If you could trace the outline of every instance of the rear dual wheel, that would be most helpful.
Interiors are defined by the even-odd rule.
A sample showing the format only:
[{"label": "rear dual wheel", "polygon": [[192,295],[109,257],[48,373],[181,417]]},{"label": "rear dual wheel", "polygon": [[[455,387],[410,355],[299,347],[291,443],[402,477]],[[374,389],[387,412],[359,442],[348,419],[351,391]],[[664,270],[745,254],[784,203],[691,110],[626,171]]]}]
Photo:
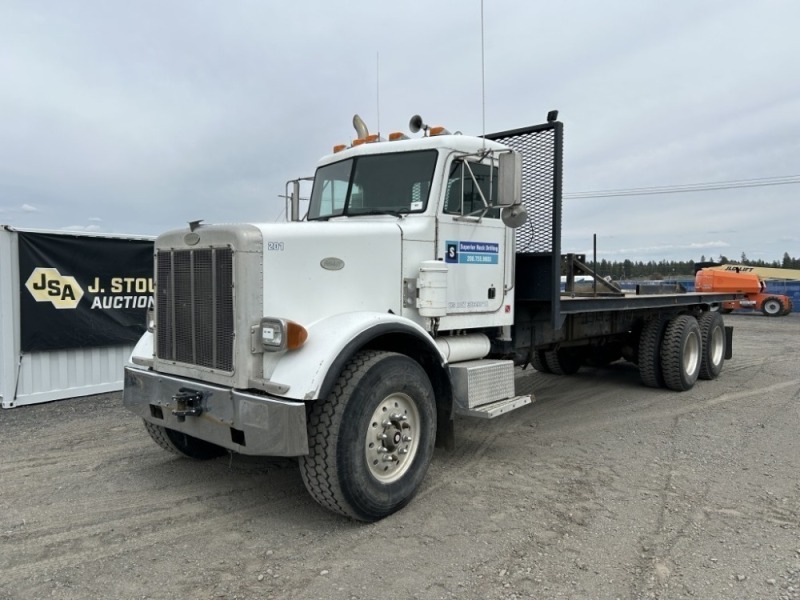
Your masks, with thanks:
[{"label": "rear dual wheel", "polygon": [[581,361],[579,357],[572,351],[566,348],[560,348],[556,350],[545,351],[544,356],[549,372],[559,375],[571,375],[575,373],[580,369]]},{"label": "rear dual wheel", "polygon": [[640,376],[643,383],[650,387],[664,387],[677,391],[685,391],[692,388],[700,375],[707,379],[714,379],[721,370],[725,352],[725,334],[721,316],[717,311],[701,316],[702,326],[692,315],[679,315],[670,319],[663,316],[658,316],[647,321],[641,331],[638,351]]},{"label": "rear dual wheel", "polygon": [[541,350],[533,350],[531,357],[531,363],[534,368],[538,371],[544,373],[550,373],[552,372],[548,366],[545,356],[545,351]]},{"label": "rear dual wheel", "polygon": [[718,376],[722,369],[726,352],[726,337],[723,319],[718,312],[705,312],[698,318],[703,346],[699,379],[712,380]]},{"label": "rear dual wheel", "polygon": [[677,391],[685,391],[691,389],[697,380],[700,373],[703,345],[700,327],[696,319],[690,315],[680,315],[670,320],[666,328],[662,342],[660,356],[664,383],[667,388]]},{"label": "rear dual wheel", "polygon": [[661,362],[661,349],[664,332],[669,321],[666,317],[658,316],[648,320],[642,328],[639,339],[638,362],[640,377],[644,385],[655,388],[664,386]]}]

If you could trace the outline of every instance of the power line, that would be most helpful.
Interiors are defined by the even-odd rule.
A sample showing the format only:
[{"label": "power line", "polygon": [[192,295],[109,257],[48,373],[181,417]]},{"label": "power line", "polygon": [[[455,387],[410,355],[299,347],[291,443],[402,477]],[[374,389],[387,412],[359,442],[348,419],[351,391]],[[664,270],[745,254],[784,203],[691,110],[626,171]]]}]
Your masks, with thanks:
[{"label": "power line", "polygon": [[785,176],[740,180],[736,180],[687,184],[620,189],[600,190],[577,192],[563,194],[564,198],[577,199],[661,194],[667,194],[745,188],[795,184],[800,183],[800,175]]}]

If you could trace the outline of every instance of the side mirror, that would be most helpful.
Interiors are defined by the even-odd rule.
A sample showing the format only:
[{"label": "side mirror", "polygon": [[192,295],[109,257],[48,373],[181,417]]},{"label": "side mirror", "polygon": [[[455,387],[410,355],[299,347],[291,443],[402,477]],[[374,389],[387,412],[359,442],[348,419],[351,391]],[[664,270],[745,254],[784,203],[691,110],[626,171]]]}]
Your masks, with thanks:
[{"label": "side mirror", "polygon": [[527,211],[522,203],[521,180],[521,155],[515,151],[502,153],[498,157],[498,204],[502,207],[501,218],[505,225],[511,228],[517,228],[523,225],[527,220]]},{"label": "side mirror", "polygon": [[517,205],[521,204],[521,155],[515,151],[500,153],[498,159],[498,205],[504,207]]}]

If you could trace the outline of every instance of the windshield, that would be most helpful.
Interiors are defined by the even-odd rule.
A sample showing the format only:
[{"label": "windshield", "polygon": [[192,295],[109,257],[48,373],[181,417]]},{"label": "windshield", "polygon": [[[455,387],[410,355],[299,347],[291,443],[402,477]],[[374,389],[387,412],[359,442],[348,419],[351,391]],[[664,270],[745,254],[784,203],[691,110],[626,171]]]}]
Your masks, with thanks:
[{"label": "windshield", "polygon": [[437,150],[370,155],[353,158],[319,168],[316,173],[310,203],[308,219],[326,219],[333,216],[375,214],[401,214],[424,211],[427,203],[437,157]]}]

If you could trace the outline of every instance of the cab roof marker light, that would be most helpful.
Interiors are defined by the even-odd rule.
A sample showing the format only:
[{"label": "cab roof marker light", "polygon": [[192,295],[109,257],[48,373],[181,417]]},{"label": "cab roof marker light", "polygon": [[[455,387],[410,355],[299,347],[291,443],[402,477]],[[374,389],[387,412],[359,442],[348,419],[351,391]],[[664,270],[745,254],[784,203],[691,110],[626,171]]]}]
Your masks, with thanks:
[{"label": "cab roof marker light", "polygon": [[337,153],[342,151],[346,149],[347,148],[346,144],[338,144],[333,147],[333,153]]},{"label": "cab roof marker light", "polygon": [[366,138],[358,138],[354,140],[352,144],[352,147],[355,147],[363,144],[366,142]]},{"label": "cab roof marker light", "polygon": [[406,140],[410,138],[403,133],[403,132],[394,132],[389,134],[389,141]]},{"label": "cab roof marker light", "polygon": [[372,143],[380,141],[379,136],[379,134],[371,134],[366,137],[365,140],[366,143]]},{"label": "cab roof marker light", "polygon": [[429,130],[429,135],[431,136],[444,135],[450,135],[450,133],[445,127],[441,126],[437,126],[435,127],[431,127]]}]

